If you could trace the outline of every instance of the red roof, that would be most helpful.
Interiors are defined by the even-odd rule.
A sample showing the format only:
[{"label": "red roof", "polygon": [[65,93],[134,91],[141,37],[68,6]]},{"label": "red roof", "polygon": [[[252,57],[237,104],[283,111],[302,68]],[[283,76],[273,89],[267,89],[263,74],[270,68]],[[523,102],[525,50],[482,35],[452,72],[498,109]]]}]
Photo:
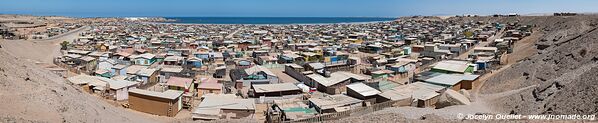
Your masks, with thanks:
[{"label": "red roof", "polygon": [[220,90],[222,88],[222,84],[220,83],[216,83],[202,82],[203,83],[199,83],[198,88],[199,89],[215,89]]},{"label": "red roof", "polygon": [[212,78],[203,78],[200,80],[202,80],[198,85],[198,89],[216,89],[220,90],[222,88],[222,84],[217,81],[216,79]]},{"label": "red roof", "polygon": [[176,77],[172,76],[168,79],[166,84],[169,86],[183,87],[184,88],[190,86],[193,81],[193,79],[189,78]]}]

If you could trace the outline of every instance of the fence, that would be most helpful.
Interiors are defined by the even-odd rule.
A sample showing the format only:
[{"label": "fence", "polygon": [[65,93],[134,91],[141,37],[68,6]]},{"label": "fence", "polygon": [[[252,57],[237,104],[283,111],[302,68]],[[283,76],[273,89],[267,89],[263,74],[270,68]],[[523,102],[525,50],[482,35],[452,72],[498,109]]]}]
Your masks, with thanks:
[{"label": "fence", "polygon": [[269,104],[274,103],[275,100],[284,100],[295,99],[299,99],[303,98],[303,95],[285,95],[287,96],[274,97],[270,97],[260,96],[259,98],[255,98],[255,103],[260,104]]},{"label": "fence", "polygon": [[327,114],[325,114],[309,118],[296,120],[292,121],[284,121],[282,122],[289,123],[308,122],[319,122],[339,119],[351,116],[359,116],[376,111],[382,110],[382,109],[395,106],[395,103],[397,103],[400,101],[388,101],[381,103],[375,104],[371,106],[365,107],[360,107],[352,109],[345,111]]}]

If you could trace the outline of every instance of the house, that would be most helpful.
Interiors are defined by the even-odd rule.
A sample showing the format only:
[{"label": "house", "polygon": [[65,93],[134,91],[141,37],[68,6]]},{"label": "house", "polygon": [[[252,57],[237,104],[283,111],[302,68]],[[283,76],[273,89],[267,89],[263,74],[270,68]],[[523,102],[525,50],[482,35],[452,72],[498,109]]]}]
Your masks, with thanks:
[{"label": "house", "polygon": [[353,108],[361,107],[363,101],[346,95],[338,94],[337,95],[333,95],[321,97],[310,98],[309,101],[309,106],[310,108],[314,108],[320,113],[329,113],[340,112],[349,110]]},{"label": "house", "polygon": [[231,70],[231,74],[230,75],[232,80],[236,82],[235,87],[238,89],[249,86],[252,84],[264,84],[279,83],[279,81],[278,76],[265,67],[258,65],[253,66],[253,67],[242,70],[236,69],[238,70]]},{"label": "house", "polygon": [[190,59],[189,57],[187,61],[188,63],[189,64],[193,66],[193,67],[198,68],[202,67],[203,63],[202,59],[200,59],[196,57],[190,57]]},{"label": "house", "polygon": [[259,56],[256,60],[255,58],[255,62],[260,65],[266,65],[277,64],[278,62],[277,63],[278,59],[276,57],[272,56]]},{"label": "house", "polygon": [[453,90],[458,91],[462,89],[464,89],[469,90],[473,88],[473,82],[477,80],[479,76],[480,75],[466,74],[449,74],[430,72],[424,72],[419,75],[416,79],[424,82],[438,85],[453,89]]},{"label": "house", "polygon": [[120,75],[124,75],[123,76],[127,74],[126,69],[129,66],[122,64],[118,64],[114,66],[113,66],[110,71],[112,75],[116,76]]},{"label": "house", "polygon": [[97,59],[89,56],[84,56],[80,58],[81,62],[81,63],[79,64],[84,66],[83,71],[87,72],[85,73],[90,73],[94,71],[96,67],[97,63]]},{"label": "house", "polygon": [[252,67],[253,67],[252,62],[248,60],[240,60],[236,62],[236,69],[246,69]]},{"label": "house", "polygon": [[417,60],[401,58],[400,58],[396,60],[397,62],[393,64],[387,64],[386,67],[387,70],[391,70],[392,71],[396,74],[405,75],[414,74],[417,67]]},{"label": "house", "polygon": [[129,92],[129,98],[128,102],[131,109],[151,114],[163,116],[174,117],[181,110],[183,106],[182,99],[183,91],[169,90],[162,92],[158,92],[139,89],[130,89]]},{"label": "house", "polygon": [[464,61],[448,60],[444,60],[446,61],[441,61],[437,63],[432,67],[430,71],[444,73],[461,73],[459,74],[468,73],[473,73],[474,71],[474,66],[470,66],[468,62]]},{"label": "house", "polygon": [[234,95],[230,94],[225,95],[219,94],[207,94],[209,95],[204,95],[202,100],[200,104],[196,107],[192,113],[192,118],[195,120],[205,120],[228,119],[237,119],[249,117],[254,119],[255,110],[256,108],[254,99],[242,99],[238,98]]},{"label": "house", "polygon": [[150,83],[157,83],[158,81],[158,71],[157,69],[153,69],[145,68],[147,69],[142,69],[137,72],[136,75],[138,76],[137,81],[140,81],[142,86]]},{"label": "house", "polygon": [[317,72],[322,73],[324,68],[327,67],[324,64],[319,62],[314,62],[316,63],[309,63],[305,65],[305,70]]},{"label": "house", "polygon": [[311,61],[311,62],[315,62],[319,61],[322,57],[323,56],[312,52],[302,52],[298,55],[300,55],[304,58],[306,62]]},{"label": "house", "polygon": [[106,70],[110,71],[111,70],[113,66],[117,65],[117,62],[115,60],[109,59],[100,59],[97,66],[97,70],[103,69],[101,70]]},{"label": "house", "polygon": [[279,83],[275,84],[252,84],[248,95],[251,97],[270,96],[276,96],[293,95],[300,94],[302,93],[302,89],[301,89],[292,83]]},{"label": "house", "polygon": [[313,88],[315,88],[319,91],[330,94],[339,94],[346,91],[346,85],[357,82],[364,82],[370,79],[370,77],[354,74],[349,72],[339,71],[340,72],[335,72],[326,77],[319,74],[312,74],[306,76],[310,80],[304,83],[305,84]]},{"label": "house", "polygon": [[164,61],[163,64],[166,65],[182,65],[184,58],[179,56],[168,56],[162,61]]},{"label": "house", "polygon": [[209,53],[211,59],[213,59],[213,61],[224,61],[224,56],[222,52],[213,52]]},{"label": "house", "polygon": [[112,57],[112,59],[117,61],[120,64],[130,65],[131,64],[131,60],[130,58],[131,54],[127,52],[119,52],[115,53]]},{"label": "house", "polygon": [[497,57],[498,49],[497,47],[476,47],[472,50],[474,50],[472,54],[469,55],[472,56],[476,59],[481,60],[493,60]]},{"label": "house", "polygon": [[454,54],[449,50],[445,50],[439,49],[438,45],[436,44],[425,44],[422,51],[420,52],[420,56],[428,57],[436,59],[441,59],[448,58],[446,57]]},{"label": "house", "polygon": [[128,75],[136,75],[139,71],[143,69],[147,69],[149,67],[147,66],[136,65],[132,65],[125,68],[125,73]]},{"label": "house", "polygon": [[134,57],[134,63],[137,65],[149,66],[150,65],[157,61],[155,55],[150,53],[143,53],[145,54],[138,55]]},{"label": "house", "polygon": [[368,103],[372,104],[376,103],[376,99],[378,95],[378,94],[382,93],[380,91],[373,88],[363,83],[355,83],[347,85],[347,95],[361,100],[364,100],[364,102],[368,102]]},{"label": "house", "polygon": [[107,78],[111,78],[113,76],[111,72],[107,70],[103,69],[99,69],[94,72],[96,76],[104,77]]},{"label": "house", "polygon": [[137,82],[133,82],[124,80],[114,80],[106,78],[97,78],[107,83],[107,92],[106,97],[107,95],[109,99],[111,99],[119,101],[127,100],[129,97],[128,91],[132,89],[133,89],[137,88],[138,84]]},{"label": "house", "polygon": [[[82,74],[71,77],[68,77],[67,80],[74,85],[80,86],[83,90],[89,93],[94,93],[94,90],[100,89],[100,88],[102,89],[107,85],[106,82],[97,79],[98,77],[91,76],[83,74]],[[96,87],[98,87],[97,89],[93,89]]]},{"label": "house", "polygon": [[188,75],[184,75],[186,74],[182,71],[185,70],[180,66],[172,66],[168,65],[167,67],[166,65],[161,67],[159,74],[160,82],[164,83],[172,76],[179,76],[183,77],[186,76],[190,76]]},{"label": "house", "polygon": [[225,76],[226,72],[226,66],[218,66],[220,67],[216,67],[215,70],[215,71],[213,75],[214,78],[221,78]]},{"label": "house", "polygon": [[388,70],[382,69],[384,70],[379,70],[371,72],[372,79],[377,80],[384,80],[390,77],[391,77],[394,72],[390,70]]},{"label": "house", "polygon": [[290,76],[296,79],[301,82],[305,82],[309,81],[309,80],[306,75],[312,74],[314,72],[310,71],[305,71],[304,67],[301,66],[293,63],[290,63],[285,65],[285,69],[284,72]]},{"label": "house", "polygon": [[289,54],[285,54],[279,55],[278,62],[282,64],[291,63],[303,63],[304,61],[303,57],[293,53],[287,53]]},{"label": "house", "polygon": [[194,52],[194,56],[198,58],[204,60],[202,61],[207,61],[209,60],[209,56],[210,56],[208,51],[199,51],[195,53]]},{"label": "house", "polygon": [[316,108],[309,108],[309,106],[301,100],[294,100],[285,99],[281,100],[273,100],[273,103],[271,107],[269,107],[266,116],[267,121],[265,122],[274,122],[278,120],[281,121],[292,121],[302,119],[310,118],[318,114],[318,112],[314,109]]},{"label": "house", "polygon": [[420,82],[410,83],[411,84],[402,85],[389,89],[382,91],[376,100],[379,103],[389,101],[395,101],[392,106],[406,106],[427,107],[434,107],[438,101],[440,94],[445,88],[445,87],[437,85],[426,83]]},{"label": "house", "polygon": [[175,90],[187,92],[191,92],[192,91],[192,87],[195,87],[193,79],[189,78],[177,77],[173,76],[171,77],[170,77],[166,83],[166,86],[167,84],[169,90]]},{"label": "house", "polygon": [[[254,59],[255,58],[262,56],[268,56],[269,52],[264,50],[257,50],[259,51],[254,51],[250,54],[253,54],[251,55]],[[259,47],[261,46],[256,46]]]},{"label": "house", "polygon": [[198,97],[201,97],[206,94],[218,94],[222,93],[223,88],[223,84],[218,82],[216,79],[212,78],[202,78],[198,84],[197,83],[197,87]]}]

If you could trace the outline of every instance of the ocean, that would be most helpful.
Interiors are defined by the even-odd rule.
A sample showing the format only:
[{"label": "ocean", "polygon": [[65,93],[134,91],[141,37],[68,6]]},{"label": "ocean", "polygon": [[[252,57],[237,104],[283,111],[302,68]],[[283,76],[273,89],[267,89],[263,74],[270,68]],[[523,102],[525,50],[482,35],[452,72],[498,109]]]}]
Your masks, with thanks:
[{"label": "ocean", "polygon": [[173,19],[177,21],[167,23],[171,23],[196,24],[321,24],[342,23],[355,23],[370,22],[387,21],[391,21],[397,19],[395,18],[373,17],[164,17],[167,19]]}]

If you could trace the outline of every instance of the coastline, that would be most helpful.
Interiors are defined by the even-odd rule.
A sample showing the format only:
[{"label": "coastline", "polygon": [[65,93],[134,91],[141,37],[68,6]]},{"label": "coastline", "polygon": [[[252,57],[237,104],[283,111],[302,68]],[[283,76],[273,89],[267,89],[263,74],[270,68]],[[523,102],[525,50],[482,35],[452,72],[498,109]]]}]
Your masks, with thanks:
[{"label": "coastline", "polygon": [[275,26],[294,25],[344,25],[361,24],[365,24],[384,23],[392,22],[395,20],[392,20],[388,21],[378,21],[360,22],[351,22],[333,23],[298,23],[280,24],[211,24],[203,23],[205,24],[199,23],[185,23],[167,22],[143,22],[141,23],[152,24],[156,24],[175,25],[247,25],[266,26]]},{"label": "coastline", "polygon": [[[157,24],[163,24],[184,25],[255,25],[264,26],[271,25],[269,26],[284,25],[341,25],[360,24],[364,24],[381,23],[385,23],[394,21],[399,18],[391,18],[389,17],[384,19],[389,19],[387,20],[381,20],[365,21],[345,22],[320,22],[316,23],[306,22],[299,22],[281,23],[277,22],[271,23],[249,23],[251,22],[245,23],[200,23],[186,22],[182,22],[178,19],[171,17],[161,17],[163,18],[175,20],[176,21],[162,22],[146,22],[144,23]],[[338,17],[341,18],[345,18],[343,19],[350,18],[377,18],[381,19],[384,17]],[[322,18],[337,18],[335,17],[319,17]],[[296,17],[299,18],[311,18],[309,17]],[[258,18],[268,18],[266,17],[255,17]],[[243,18],[252,18],[250,17],[240,17]]]}]

